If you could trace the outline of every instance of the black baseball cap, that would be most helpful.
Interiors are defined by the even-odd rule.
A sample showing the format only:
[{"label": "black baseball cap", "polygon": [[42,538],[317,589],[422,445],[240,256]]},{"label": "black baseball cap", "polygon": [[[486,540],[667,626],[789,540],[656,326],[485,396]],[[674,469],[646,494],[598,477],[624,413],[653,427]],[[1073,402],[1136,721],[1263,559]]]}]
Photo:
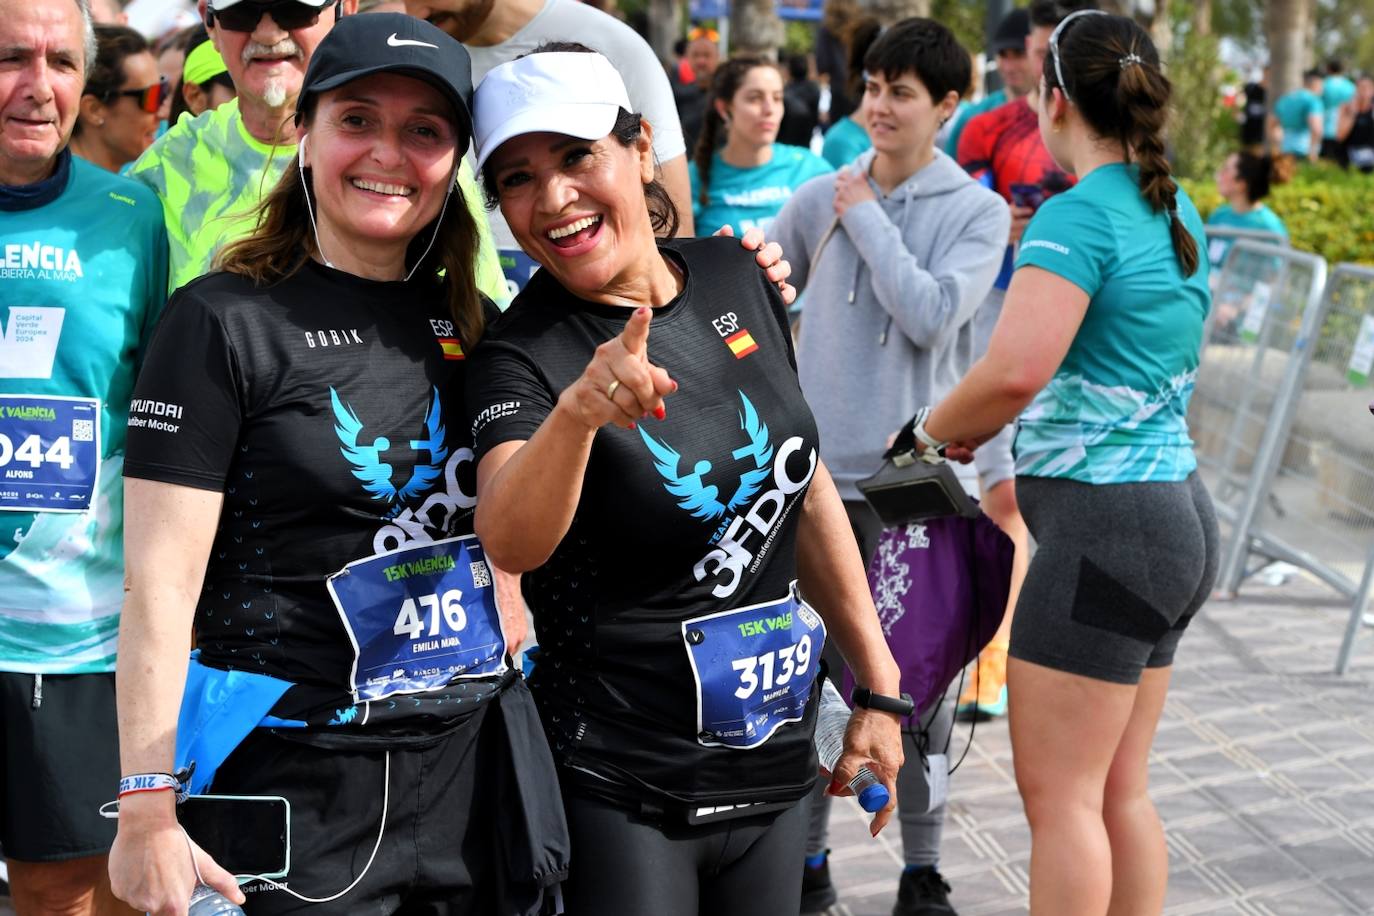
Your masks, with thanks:
[{"label": "black baseball cap", "polygon": [[1005,50],[1025,50],[1030,28],[1030,17],[1027,9],[1019,8],[1011,11],[999,22],[992,39],[989,53],[994,55]]},{"label": "black baseball cap", "polygon": [[372,13],[345,17],[338,21],[316,48],[309,62],[297,103],[296,122],[300,122],[310,97],[372,74],[388,72],[404,74],[427,82],[444,95],[454,107],[458,121],[460,155],[465,154],[471,140],[473,126],[471,108],[473,90],[469,54],[459,42],[437,27],[423,20],[400,13]]}]

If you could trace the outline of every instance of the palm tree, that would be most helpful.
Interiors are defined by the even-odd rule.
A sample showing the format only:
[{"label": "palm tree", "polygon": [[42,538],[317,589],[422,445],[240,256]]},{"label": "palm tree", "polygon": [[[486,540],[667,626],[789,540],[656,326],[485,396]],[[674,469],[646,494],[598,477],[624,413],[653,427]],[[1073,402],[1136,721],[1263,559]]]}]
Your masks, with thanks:
[{"label": "palm tree", "polygon": [[776,60],[778,48],[783,45],[785,34],[783,24],[776,11],[774,0],[733,0],[731,7],[729,41],[731,54],[750,54],[763,56]]},{"label": "palm tree", "polygon": [[1300,86],[1305,65],[1305,47],[1309,13],[1309,0],[1268,0],[1265,18],[1265,31],[1270,54],[1270,71],[1269,98],[1276,100],[1286,93]]},{"label": "palm tree", "polygon": [[873,16],[885,25],[890,25],[900,20],[912,17],[925,17],[930,15],[930,0],[861,0],[860,6],[869,14]]}]

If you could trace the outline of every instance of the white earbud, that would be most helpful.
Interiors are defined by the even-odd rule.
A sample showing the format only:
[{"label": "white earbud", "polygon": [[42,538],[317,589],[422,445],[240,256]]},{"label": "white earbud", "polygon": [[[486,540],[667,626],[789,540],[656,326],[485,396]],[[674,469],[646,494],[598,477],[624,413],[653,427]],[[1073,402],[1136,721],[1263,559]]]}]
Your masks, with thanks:
[{"label": "white earbud", "polygon": [[323,251],[313,210],[310,185],[306,178],[304,170],[304,159],[308,134],[302,136],[298,143],[298,169],[309,216],[317,247],[317,251],[327,267],[334,268],[333,264],[328,258]]}]

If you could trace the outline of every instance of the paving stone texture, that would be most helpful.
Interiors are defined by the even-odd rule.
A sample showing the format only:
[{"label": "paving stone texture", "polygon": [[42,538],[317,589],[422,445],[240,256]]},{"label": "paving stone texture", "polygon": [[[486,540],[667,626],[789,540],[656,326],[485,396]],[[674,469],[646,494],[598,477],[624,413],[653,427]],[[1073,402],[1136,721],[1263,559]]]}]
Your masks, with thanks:
[{"label": "paving stone texture", "polygon": [[[1256,916],[1374,914],[1374,629],[1365,628],[1351,673],[1341,678],[1332,673],[1349,606],[1325,588],[1298,577],[1278,587],[1247,583],[1237,601],[1212,600],[1194,621],[1179,650],[1171,691],[1152,754],[1152,794],[1165,824],[1170,858],[1170,882],[1165,914],[1250,914]],[[940,868],[953,887],[951,900],[961,916],[1026,912],[1030,839],[1016,791],[1006,721],[980,724],[967,760],[953,777]],[[870,840],[864,813],[849,799],[833,809],[831,871],[842,900],[827,916],[889,916],[895,899],[902,858],[897,826]],[[967,726],[961,726],[954,745],[967,740]]]}]

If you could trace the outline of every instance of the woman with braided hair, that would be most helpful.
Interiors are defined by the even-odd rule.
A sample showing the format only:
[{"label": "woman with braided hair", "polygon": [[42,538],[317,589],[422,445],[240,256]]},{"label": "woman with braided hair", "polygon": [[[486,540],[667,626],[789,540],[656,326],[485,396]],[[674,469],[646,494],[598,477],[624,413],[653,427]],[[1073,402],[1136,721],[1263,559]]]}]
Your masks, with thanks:
[{"label": "woman with braided hair", "polygon": [[1171,177],[1162,142],[1171,89],[1149,35],[1129,18],[1084,11],[1066,17],[1051,37],[1039,95],[1039,125],[1048,150],[1080,182],[1042,205],[1024,232],[1002,314],[986,354],[939,407],[918,411],[912,429],[923,446],[966,461],[978,444],[1017,416],[1017,491],[1026,521],[1039,546],[1018,601],[1009,650],[1010,727],[1017,780],[1032,833],[1031,914],[1158,914],[1165,900],[1167,855],[1160,821],[1147,793],[1148,758],[1181,633],[1209,593],[1216,572],[1217,528],[1209,497],[1200,481],[1185,419],[1199,359],[1203,320],[1210,306],[1203,224],[1193,204]]}]

